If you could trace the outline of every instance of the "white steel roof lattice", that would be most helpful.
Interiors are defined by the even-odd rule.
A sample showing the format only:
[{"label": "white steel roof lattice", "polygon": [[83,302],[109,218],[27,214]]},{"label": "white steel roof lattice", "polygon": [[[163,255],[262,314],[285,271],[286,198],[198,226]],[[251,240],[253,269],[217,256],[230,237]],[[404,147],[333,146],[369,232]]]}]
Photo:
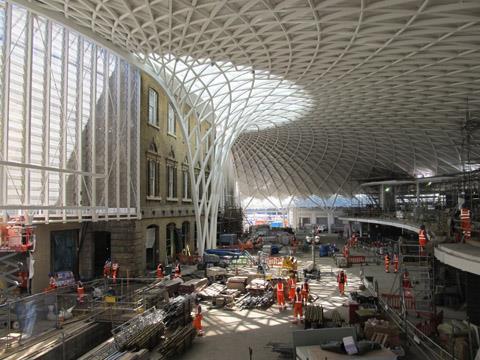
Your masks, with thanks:
[{"label": "white steel roof lattice", "polygon": [[[264,0],[194,1],[174,0],[73,0],[67,1],[49,0],[33,3],[21,0],[26,6],[40,6],[51,14],[65,17],[64,21],[137,56],[139,60],[152,66],[152,55],[164,59],[171,54],[185,64],[213,62],[218,71],[215,85],[225,90],[233,84],[232,77],[220,75],[230,68],[255,70],[255,75],[244,83],[244,100],[236,101],[231,96],[222,101],[210,103],[216,116],[235,124],[233,152],[242,192],[251,195],[326,195],[334,193],[353,194],[360,180],[383,177],[437,175],[461,170],[461,133],[467,101],[470,109],[478,109],[480,101],[480,2],[476,0],[464,1],[438,0],[358,0]],[[287,85],[289,97],[271,104],[273,110],[267,109],[269,89],[278,89],[278,83]],[[258,77],[281,79],[250,98],[248,92],[257,87],[249,81]],[[204,95],[209,90],[212,71],[202,72],[196,67],[194,81],[201,81]],[[171,73],[178,81],[184,77],[185,67],[179,66]],[[291,116],[292,103],[301,102],[299,116]],[[158,74],[165,70],[167,62],[160,59],[156,68]],[[478,150],[473,146],[472,158],[479,158]],[[226,146],[232,142],[222,140],[216,145]],[[263,108],[259,111],[255,106],[263,101]],[[472,142],[478,145],[478,133]],[[268,121],[273,114],[276,120]]]}]

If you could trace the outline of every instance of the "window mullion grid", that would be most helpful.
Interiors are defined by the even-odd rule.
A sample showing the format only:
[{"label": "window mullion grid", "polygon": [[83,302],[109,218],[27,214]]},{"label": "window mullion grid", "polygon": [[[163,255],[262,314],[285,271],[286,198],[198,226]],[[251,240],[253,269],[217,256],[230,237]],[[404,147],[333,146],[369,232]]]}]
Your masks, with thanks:
[{"label": "window mullion grid", "polygon": [[116,162],[116,166],[115,170],[116,180],[115,185],[116,195],[117,219],[120,219],[120,156],[120,129],[121,97],[121,93],[120,89],[121,83],[121,62],[119,58],[115,58],[116,66],[116,75],[115,79],[116,85],[116,91],[115,95],[116,99],[116,116],[113,117],[113,119],[116,123],[116,138],[115,136],[116,144]]},{"label": "window mullion grid", "polygon": [[[32,67],[33,45],[33,16],[31,12],[27,12],[26,33],[26,37],[25,58],[26,60],[24,78],[24,99],[23,103],[24,109],[24,123],[23,146],[23,162],[27,164],[31,164],[31,115]],[[23,181],[23,205],[30,205],[30,171],[28,168],[24,168],[22,177]]]},{"label": "window mullion grid", "polygon": [[[3,59],[4,59],[2,79],[3,87],[3,95],[0,100],[2,103],[2,121],[0,123],[2,134],[2,155],[1,160],[8,161],[8,144],[9,104],[10,72],[10,61],[11,41],[12,19],[12,5],[6,1],[5,6],[6,19],[5,20],[5,30],[4,43],[2,48],[3,52]],[[7,175],[7,170],[6,166],[0,166],[1,185],[1,190],[0,203],[5,204],[7,203],[8,194]],[[7,211],[3,210],[2,218],[5,223],[7,220]]]},{"label": "window mullion grid", "polygon": [[[69,47],[68,45],[69,31],[65,28],[63,34],[62,69],[63,67],[62,82],[61,107],[61,119],[60,124],[61,138],[60,165],[61,170],[66,168],[67,158],[67,126],[66,122],[67,120],[68,88],[68,69]],[[62,213],[64,222],[66,222],[66,176],[63,171],[60,175],[61,180],[60,185],[60,196],[61,200],[60,202],[63,207]]]}]

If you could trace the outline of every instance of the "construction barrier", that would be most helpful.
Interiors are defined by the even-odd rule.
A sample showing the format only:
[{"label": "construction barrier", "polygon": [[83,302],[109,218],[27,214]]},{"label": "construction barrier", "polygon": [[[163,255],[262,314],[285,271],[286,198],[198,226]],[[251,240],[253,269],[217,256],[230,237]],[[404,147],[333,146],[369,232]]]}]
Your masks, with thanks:
[{"label": "construction barrier", "polygon": [[195,265],[201,262],[202,261],[202,257],[201,256],[193,255],[185,255],[181,253],[179,253],[178,255],[177,253],[177,258],[181,265]]},{"label": "construction barrier", "polygon": [[365,264],[366,262],[366,257],[364,256],[349,256],[347,261],[348,261],[349,266],[351,264]]},{"label": "construction barrier", "polygon": [[268,257],[267,260],[267,265],[270,267],[282,267],[283,265],[283,261],[284,261],[283,257]]},{"label": "construction barrier", "polygon": [[[383,300],[387,303],[389,307],[396,309],[400,309],[401,301],[401,296],[398,294],[396,294],[382,293],[381,296]],[[407,310],[415,310],[416,306],[415,304],[415,300],[413,296],[406,296],[404,297],[405,301],[405,306]]]},{"label": "construction barrier", "polygon": [[223,260],[225,261],[231,265],[234,266],[244,266],[251,265],[251,260],[249,259],[245,256],[238,256],[240,257],[233,258],[230,260]]}]

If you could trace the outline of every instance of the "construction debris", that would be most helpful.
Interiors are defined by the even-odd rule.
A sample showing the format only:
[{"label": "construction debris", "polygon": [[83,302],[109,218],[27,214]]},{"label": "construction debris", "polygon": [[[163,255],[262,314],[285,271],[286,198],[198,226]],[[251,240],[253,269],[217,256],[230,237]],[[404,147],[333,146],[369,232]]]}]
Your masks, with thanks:
[{"label": "construction debris", "polygon": [[250,293],[256,295],[260,295],[264,292],[270,287],[270,283],[268,281],[261,279],[253,279],[249,285],[245,287]]},{"label": "construction debris", "polygon": [[271,288],[260,295],[256,295],[248,294],[244,296],[237,300],[236,306],[241,309],[247,309],[258,308],[265,309],[271,306],[274,302],[274,293]]},{"label": "construction debris", "polygon": [[245,292],[247,284],[248,277],[244,276],[236,276],[229,278],[227,282],[227,288],[229,289],[233,289],[238,290],[242,293]]},{"label": "construction debris", "polygon": [[197,291],[197,292],[201,290],[207,286],[208,282],[207,278],[204,278],[200,279],[192,279],[180,285],[178,289],[178,293],[182,295],[186,294],[190,294]]},{"label": "construction debris", "polygon": [[210,300],[215,297],[219,295],[226,289],[226,286],[221,284],[215,283],[200,291],[198,294],[199,297],[204,300]]},{"label": "construction debris", "polygon": [[149,344],[156,341],[158,344],[159,337],[163,334],[164,328],[163,317],[163,311],[151,308],[112,330],[116,344],[119,350],[130,350],[141,349],[145,344]]},{"label": "construction debris", "polygon": [[178,290],[180,286],[183,282],[183,280],[179,278],[173,278],[175,279],[170,279],[162,282],[162,284],[166,289],[167,290],[170,297],[174,297],[178,292]]},{"label": "construction debris", "polygon": [[315,305],[311,304],[313,305],[307,305],[304,310],[305,322],[305,327],[307,328],[311,327],[316,328],[323,327],[324,319],[323,307],[321,306]]},{"label": "construction debris", "polygon": [[191,322],[184,326],[179,327],[171,334],[166,336],[160,347],[159,352],[167,359],[176,357],[192,344],[193,340],[196,335],[196,331],[193,326]]},{"label": "construction debris", "polygon": [[182,326],[192,321],[191,315],[191,311],[193,306],[193,302],[191,296],[178,296],[170,301],[162,310],[163,312],[163,322],[167,328],[172,329]]}]

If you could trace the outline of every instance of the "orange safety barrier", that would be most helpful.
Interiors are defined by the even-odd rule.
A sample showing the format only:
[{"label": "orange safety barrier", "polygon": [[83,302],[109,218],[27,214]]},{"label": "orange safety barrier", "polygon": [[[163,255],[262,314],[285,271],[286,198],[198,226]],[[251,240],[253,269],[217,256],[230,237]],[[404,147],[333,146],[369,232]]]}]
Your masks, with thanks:
[{"label": "orange safety barrier", "polygon": [[[386,302],[389,306],[395,309],[400,309],[400,295],[398,294],[394,294],[382,293],[381,296]],[[416,306],[415,305],[415,300],[413,296],[405,296],[405,305],[406,309],[414,310]]]},{"label": "orange safety barrier", "polygon": [[189,255],[191,256],[186,255],[179,253],[181,254],[177,254],[177,258],[181,265],[193,265],[197,264],[201,261],[201,257],[196,255]]},{"label": "orange safety barrier", "polygon": [[282,267],[283,265],[283,257],[268,257],[267,259],[267,263],[269,267]]},{"label": "orange safety barrier", "polygon": [[347,259],[349,264],[362,264],[366,263],[366,257],[364,256],[349,256]]}]

